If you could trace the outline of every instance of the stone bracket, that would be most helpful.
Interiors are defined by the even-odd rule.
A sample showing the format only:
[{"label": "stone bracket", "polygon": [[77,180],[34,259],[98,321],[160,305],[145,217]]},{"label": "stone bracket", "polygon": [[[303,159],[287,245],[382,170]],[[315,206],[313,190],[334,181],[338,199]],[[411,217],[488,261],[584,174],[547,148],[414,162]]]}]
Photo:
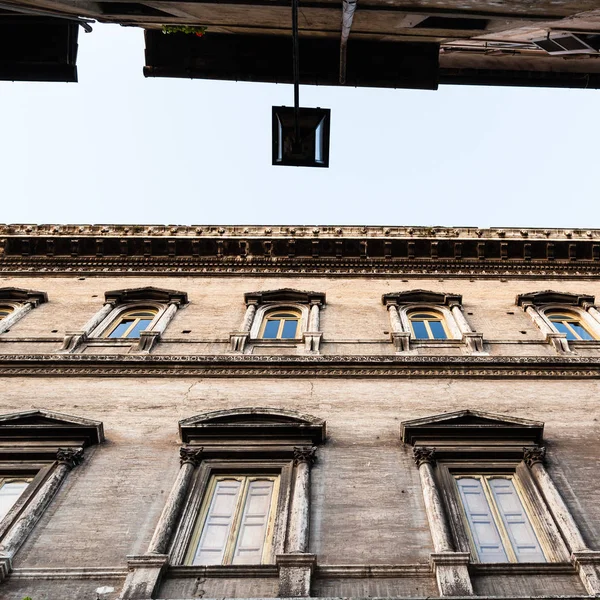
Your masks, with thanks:
[{"label": "stone bracket", "polygon": [[472,585],[468,569],[470,562],[470,553],[466,552],[443,552],[430,554],[430,563],[435,574],[440,595],[444,597],[451,596],[470,596],[474,594]]},{"label": "stone bracket", "polygon": [[546,342],[550,343],[555,349],[559,354],[571,353],[567,339],[565,333],[551,332],[546,333]]},{"label": "stone bracket", "polygon": [[10,556],[2,554],[0,554],[0,584],[4,581],[11,571],[12,569],[12,562]]},{"label": "stone bracket", "polygon": [[483,334],[475,332],[463,332],[462,336],[462,340],[465,344],[470,354],[488,355],[484,350],[483,341]]},{"label": "stone bracket", "polygon": [[128,573],[123,587],[119,596],[119,600],[147,600],[155,597],[163,574],[167,567],[169,562],[169,556],[162,554],[148,554],[146,555],[135,555],[127,557],[127,563]]},{"label": "stone bracket", "polygon": [[410,353],[410,340],[411,336],[410,332],[405,332],[393,331],[390,333],[390,337],[394,345],[396,353]]},{"label": "stone bracket", "polygon": [[64,352],[70,353],[74,351],[82,344],[88,339],[87,333],[84,331],[78,331],[74,332],[66,332],[63,342],[63,344],[59,351]]},{"label": "stone bracket", "polygon": [[588,551],[572,552],[571,559],[577,569],[583,584],[590,595],[595,596],[600,596],[600,576],[599,572],[600,562],[600,552],[589,550]]},{"label": "stone bracket", "polygon": [[309,597],[311,585],[312,575],[316,567],[317,560],[316,555],[307,553],[295,553],[291,554],[282,554],[276,556],[276,564],[279,570],[279,588],[278,597],[282,598],[297,597]]},{"label": "stone bracket", "polygon": [[320,349],[320,345],[322,337],[322,333],[318,332],[305,332],[303,335],[303,339],[305,346],[305,352],[312,354],[319,354]]},{"label": "stone bracket", "polygon": [[250,333],[248,332],[235,332],[230,334],[230,351],[232,352],[243,353],[245,349]]},{"label": "stone bracket", "polygon": [[160,339],[161,333],[157,331],[141,331],[139,340],[137,344],[134,349],[136,352],[145,353],[149,353],[154,346]]}]

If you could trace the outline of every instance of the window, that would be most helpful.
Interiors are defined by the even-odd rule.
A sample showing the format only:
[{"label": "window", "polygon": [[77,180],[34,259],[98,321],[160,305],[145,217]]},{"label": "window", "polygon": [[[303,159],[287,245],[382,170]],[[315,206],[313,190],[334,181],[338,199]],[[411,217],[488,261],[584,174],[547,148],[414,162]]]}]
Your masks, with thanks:
[{"label": "window", "polygon": [[157,309],[136,309],[122,312],[109,328],[104,337],[113,339],[117,338],[124,339],[139,339],[141,331],[146,331],[158,313]]},{"label": "window", "polygon": [[567,336],[567,340],[592,340],[596,338],[585,328],[581,321],[577,316],[565,312],[545,311],[546,315],[559,333],[565,333]]},{"label": "window", "polygon": [[397,353],[417,353],[420,348],[437,345],[429,342],[444,341],[444,346],[463,346],[466,353],[482,355],[486,354],[483,343],[483,335],[472,330],[463,312],[462,296],[418,289],[382,295],[382,303],[387,309],[390,321],[390,337]]},{"label": "window", "polygon": [[26,489],[32,480],[31,478],[0,477],[0,521],[4,518]]},{"label": "window", "polygon": [[134,352],[149,353],[159,340],[179,308],[188,303],[187,293],[172,290],[149,287],[141,288],[118,290],[105,293],[105,304],[89,320],[80,331],[66,332],[61,352],[88,352],[90,347],[97,346],[123,348],[120,352]]},{"label": "window", "polygon": [[473,553],[481,563],[498,562],[546,562],[545,556],[526,510],[513,474],[499,475],[501,474],[488,475],[471,474],[467,475],[454,475],[461,500]]},{"label": "window", "polygon": [[211,478],[194,532],[186,560],[187,564],[197,565],[260,564],[268,561],[272,539],[274,520],[278,495],[279,477],[259,475],[218,475]]},{"label": "window", "polygon": [[417,339],[447,339],[450,337],[447,332],[443,317],[438,313],[431,311],[426,312],[420,311],[409,314],[409,318],[413,335]]},{"label": "window", "polygon": [[263,321],[260,338],[265,339],[297,339],[299,324],[301,316],[299,312],[293,311],[273,311],[266,314]]},{"label": "window", "polygon": [[13,307],[0,305],[0,320],[4,319],[13,313],[14,309]]}]

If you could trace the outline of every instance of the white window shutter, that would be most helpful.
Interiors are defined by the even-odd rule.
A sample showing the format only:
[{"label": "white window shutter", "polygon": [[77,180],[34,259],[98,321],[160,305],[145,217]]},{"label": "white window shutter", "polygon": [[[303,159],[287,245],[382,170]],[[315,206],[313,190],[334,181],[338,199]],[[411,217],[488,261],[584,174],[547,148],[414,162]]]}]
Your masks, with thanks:
[{"label": "white window shutter", "polygon": [[490,478],[488,481],[498,509],[518,562],[546,562],[545,556],[526,512],[516,490],[512,480],[504,478]]},{"label": "white window shutter", "polygon": [[261,563],[269,517],[274,484],[273,480],[259,480],[250,481],[247,490],[239,532],[236,542],[232,564],[257,564]]},{"label": "white window shutter", "polygon": [[242,483],[241,481],[233,479],[226,479],[217,481],[206,517],[197,550],[192,565],[209,565],[222,564],[235,514]]},{"label": "white window shutter", "polygon": [[2,484],[0,479],[0,521],[4,518],[28,486],[30,482],[26,481],[10,481]]},{"label": "white window shutter", "polygon": [[475,478],[461,478],[456,479],[462,502],[471,532],[473,541],[476,549],[479,561],[483,563],[496,562],[509,562],[505,551],[486,496],[480,480]]}]

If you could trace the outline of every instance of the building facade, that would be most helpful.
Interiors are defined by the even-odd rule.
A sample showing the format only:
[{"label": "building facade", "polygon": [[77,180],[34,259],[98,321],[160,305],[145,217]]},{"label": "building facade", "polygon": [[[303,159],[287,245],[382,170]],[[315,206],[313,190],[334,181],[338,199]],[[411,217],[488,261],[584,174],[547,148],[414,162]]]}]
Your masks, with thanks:
[{"label": "building facade", "polygon": [[600,506],[598,502],[600,331],[600,231],[389,227],[14,226],[0,230],[0,376],[2,380],[0,435],[0,597],[7,600],[254,598],[299,597],[586,597],[600,595]]}]

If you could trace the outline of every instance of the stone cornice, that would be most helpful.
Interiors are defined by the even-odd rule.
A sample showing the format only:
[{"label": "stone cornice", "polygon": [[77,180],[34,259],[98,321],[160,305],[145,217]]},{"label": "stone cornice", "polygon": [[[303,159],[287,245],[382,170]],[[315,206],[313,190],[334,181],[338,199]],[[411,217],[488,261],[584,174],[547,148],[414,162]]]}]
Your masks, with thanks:
[{"label": "stone cornice", "polygon": [[474,377],[497,378],[529,377],[534,378],[600,378],[600,359],[588,357],[558,357],[422,356],[264,356],[242,355],[132,355],[111,356],[50,354],[26,355],[0,355],[0,376],[79,376],[136,377],[140,376],[205,377],[403,377]]},{"label": "stone cornice", "polygon": [[0,225],[0,273],[37,275],[60,274],[80,274],[163,275],[184,274],[246,275],[375,276],[501,276],[575,277],[600,275],[600,230],[574,230],[376,227],[364,227],[174,226],[56,226]]}]

